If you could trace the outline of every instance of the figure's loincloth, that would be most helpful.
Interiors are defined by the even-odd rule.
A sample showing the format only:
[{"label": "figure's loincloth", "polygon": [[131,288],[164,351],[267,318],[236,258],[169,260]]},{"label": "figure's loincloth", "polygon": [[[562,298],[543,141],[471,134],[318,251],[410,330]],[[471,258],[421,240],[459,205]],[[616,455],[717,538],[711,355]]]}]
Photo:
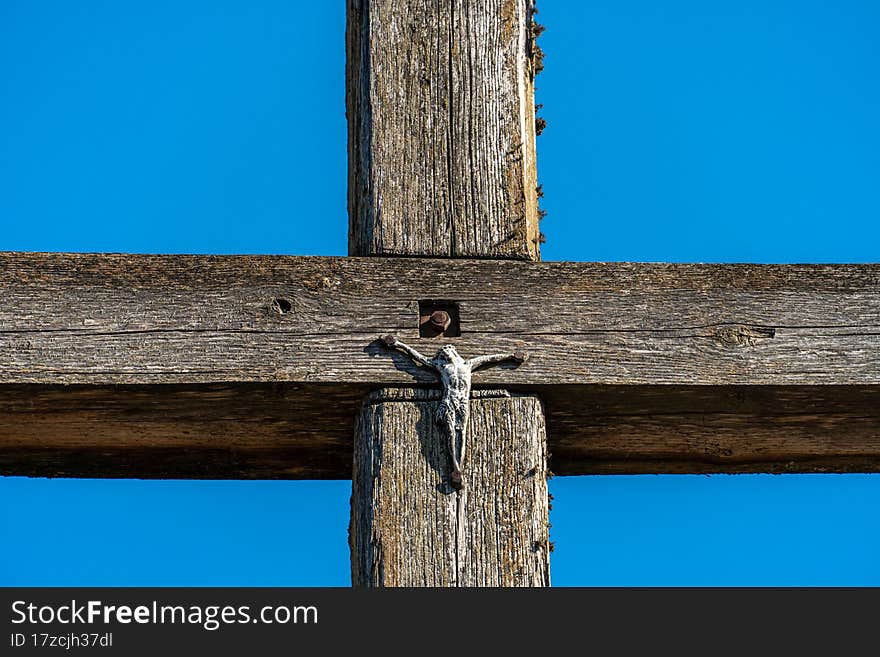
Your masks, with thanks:
[{"label": "figure's loincloth", "polygon": [[468,409],[466,401],[443,399],[438,406],[435,417],[436,423],[447,425],[447,418],[450,413],[454,416],[454,429],[462,429],[466,421]]}]

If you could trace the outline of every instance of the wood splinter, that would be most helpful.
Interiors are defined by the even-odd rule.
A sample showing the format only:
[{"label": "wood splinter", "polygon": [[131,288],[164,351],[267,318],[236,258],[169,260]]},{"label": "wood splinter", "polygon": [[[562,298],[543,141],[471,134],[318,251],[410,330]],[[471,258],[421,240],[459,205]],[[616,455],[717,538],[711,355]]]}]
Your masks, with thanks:
[{"label": "wood splinter", "polygon": [[443,389],[442,398],[435,416],[435,422],[442,427],[447,439],[447,444],[453,468],[450,477],[450,485],[458,491],[464,488],[461,471],[465,456],[472,371],[486,365],[511,360],[522,364],[527,358],[527,354],[518,351],[512,354],[496,354],[479,356],[466,360],[462,358],[454,347],[448,344],[440,348],[432,360],[392,335],[386,335],[380,339],[389,347],[398,349],[410,356],[417,365],[429,367],[438,373]]}]

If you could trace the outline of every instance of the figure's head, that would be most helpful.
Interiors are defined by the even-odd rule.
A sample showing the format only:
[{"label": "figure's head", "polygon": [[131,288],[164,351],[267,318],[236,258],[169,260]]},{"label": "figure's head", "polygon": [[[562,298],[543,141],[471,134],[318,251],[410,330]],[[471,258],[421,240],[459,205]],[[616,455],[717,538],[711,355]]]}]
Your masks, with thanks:
[{"label": "figure's head", "polygon": [[436,352],[435,359],[440,362],[454,362],[462,360],[455,348],[451,345],[445,345]]}]

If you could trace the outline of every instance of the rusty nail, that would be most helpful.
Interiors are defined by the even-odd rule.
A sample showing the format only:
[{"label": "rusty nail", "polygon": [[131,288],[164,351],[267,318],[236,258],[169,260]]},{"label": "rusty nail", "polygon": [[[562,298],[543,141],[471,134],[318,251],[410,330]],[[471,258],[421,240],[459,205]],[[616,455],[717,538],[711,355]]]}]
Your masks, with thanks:
[{"label": "rusty nail", "polygon": [[430,324],[437,329],[444,331],[449,328],[451,321],[449,314],[445,311],[441,310],[437,310],[432,313],[429,320]]}]

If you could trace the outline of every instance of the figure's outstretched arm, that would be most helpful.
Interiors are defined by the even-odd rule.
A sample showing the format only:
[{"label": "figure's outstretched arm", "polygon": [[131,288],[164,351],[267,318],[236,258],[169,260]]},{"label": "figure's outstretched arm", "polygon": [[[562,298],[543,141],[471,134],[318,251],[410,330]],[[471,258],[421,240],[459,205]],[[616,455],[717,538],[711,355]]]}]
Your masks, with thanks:
[{"label": "figure's outstretched arm", "polygon": [[496,354],[473,357],[466,362],[471,368],[473,370],[486,365],[510,360],[521,363],[527,360],[527,354],[524,352],[518,351],[511,354]]},{"label": "figure's outstretched arm", "polygon": [[381,338],[386,345],[404,352],[408,355],[419,365],[429,367],[433,367],[434,365],[433,361],[427,358],[413,348],[402,342],[392,335],[386,335]]}]

